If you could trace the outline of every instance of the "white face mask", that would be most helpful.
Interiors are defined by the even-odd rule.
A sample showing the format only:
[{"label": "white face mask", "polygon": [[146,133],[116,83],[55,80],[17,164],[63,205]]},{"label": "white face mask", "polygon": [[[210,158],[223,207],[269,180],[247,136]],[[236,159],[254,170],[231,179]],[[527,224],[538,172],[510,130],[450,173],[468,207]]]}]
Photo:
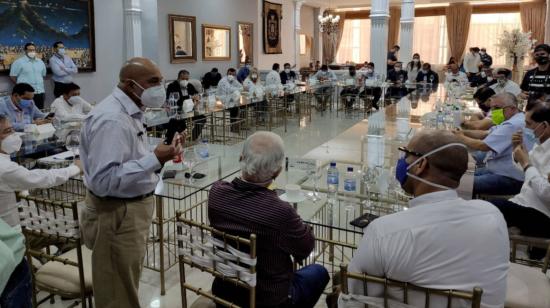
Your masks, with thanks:
[{"label": "white face mask", "polygon": [[231,82],[234,80],[234,76],[232,75],[228,75],[227,78],[228,81]]},{"label": "white face mask", "polygon": [[180,85],[182,88],[186,88],[188,85],[188,80],[182,80],[180,81]]},{"label": "white face mask", "polygon": [[256,80],[258,77],[258,75],[256,74],[252,74],[251,77],[252,80]]},{"label": "white face mask", "polygon": [[36,56],[36,52],[28,52],[27,55],[29,58],[34,59]]},{"label": "white face mask", "polygon": [[73,105],[77,104],[81,102],[81,97],[79,96],[73,96],[69,98],[68,101],[71,105]]},{"label": "white face mask", "polygon": [[65,51],[66,52],[64,48],[60,48],[58,51],[58,54],[61,55],[65,55]]},{"label": "white face mask", "polygon": [[18,134],[13,133],[9,135],[2,141],[1,146],[1,150],[7,154],[11,154],[16,152],[20,150],[22,144],[22,140]]},{"label": "white face mask", "polygon": [[291,70],[289,69],[285,69],[285,73],[290,74]]},{"label": "white face mask", "polygon": [[419,59],[413,59],[413,60],[414,63],[418,63],[419,61]]},{"label": "white face mask", "polygon": [[166,92],[165,88],[161,85],[159,85],[145,89],[140,85],[136,81],[132,80],[137,86],[143,90],[140,98],[143,105],[147,107],[153,108],[157,108],[161,107],[164,103],[166,98]]},{"label": "white face mask", "polygon": [[394,68],[395,72],[400,72],[401,70],[401,68],[400,67],[396,67]]},{"label": "white face mask", "polygon": [[487,77],[487,81],[489,82],[493,81],[493,77]]},{"label": "white face mask", "polygon": [[370,74],[373,73],[373,69],[367,69],[366,72]]}]

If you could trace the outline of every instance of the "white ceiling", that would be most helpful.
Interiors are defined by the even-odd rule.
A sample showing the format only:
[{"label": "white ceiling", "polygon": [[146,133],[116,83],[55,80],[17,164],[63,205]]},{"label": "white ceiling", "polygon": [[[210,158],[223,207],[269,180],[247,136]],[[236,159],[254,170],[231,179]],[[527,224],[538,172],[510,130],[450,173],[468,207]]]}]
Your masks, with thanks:
[{"label": "white ceiling", "polygon": [[[317,7],[321,6],[325,7],[340,8],[369,7],[371,3],[371,0],[306,0],[306,4]],[[415,2],[416,5],[427,6],[433,5],[436,6],[445,5],[449,3],[458,2],[467,2],[483,4],[490,3],[513,3],[522,2],[519,0],[485,0],[483,1],[477,0],[417,0]],[[399,4],[403,1],[399,0],[390,0],[390,4]]]}]

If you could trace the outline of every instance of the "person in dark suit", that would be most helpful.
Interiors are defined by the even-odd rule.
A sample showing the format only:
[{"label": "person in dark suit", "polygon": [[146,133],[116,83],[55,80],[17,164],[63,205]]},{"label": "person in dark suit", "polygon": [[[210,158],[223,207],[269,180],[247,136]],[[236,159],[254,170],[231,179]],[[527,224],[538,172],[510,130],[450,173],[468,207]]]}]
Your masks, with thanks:
[{"label": "person in dark suit", "polygon": [[206,90],[210,88],[211,87],[217,87],[217,86],[219,82],[222,78],[221,74],[219,73],[217,68],[213,68],[211,71],[205,74],[202,81],[203,87]]},{"label": "person in dark suit", "polygon": [[388,75],[387,80],[392,82],[394,84],[390,88],[389,95],[393,97],[404,97],[408,92],[404,82],[408,80],[408,76],[407,71],[402,69],[402,62],[396,62],[393,69],[388,71]]},{"label": "person in dark suit", "polygon": [[422,66],[422,70],[418,72],[416,79],[417,84],[418,83],[422,83],[431,84],[432,86],[437,87],[439,80],[438,74],[432,70],[431,69],[431,65],[428,63],[424,63]]},{"label": "person in dark suit", "polygon": [[285,63],[284,66],[284,71],[280,73],[281,81],[282,85],[287,84],[288,81],[296,81],[296,74],[295,72],[291,70],[291,66],[289,63]]},{"label": "person in dark suit", "polygon": [[[169,84],[167,88],[167,99],[169,98],[171,93],[179,93],[179,99],[177,102],[178,108],[181,112],[183,103],[186,99],[193,99],[194,104],[200,103],[200,98],[197,90],[189,81],[190,73],[186,70],[181,70],[178,74],[178,79]],[[192,132],[192,140],[198,139],[206,122],[206,117],[203,115],[195,115],[192,120],[194,124]],[[168,125],[168,129],[169,133],[181,132],[186,129],[186,120],[175,119],[171,119]]]}]

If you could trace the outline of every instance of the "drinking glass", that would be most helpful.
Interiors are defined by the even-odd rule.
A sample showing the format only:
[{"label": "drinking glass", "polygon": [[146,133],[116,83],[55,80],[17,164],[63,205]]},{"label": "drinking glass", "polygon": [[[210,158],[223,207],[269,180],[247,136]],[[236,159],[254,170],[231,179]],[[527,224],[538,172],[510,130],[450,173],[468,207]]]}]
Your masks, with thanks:
[{"label": "drinking glass", "polygon": [[65,141],[65,145],[66,147],[73,155],[72,162],[73,160],[73,163],[76,158],[76,154],[80,144],[80,132],[76,130],[71,130],[68,134]]},{"label": "drinking glass", "polygon": [[314,168],[316,169],[309,170],[307,174],[309,178],[313,180],[313,191],[308,193],[307,192],[307,196],[311,201],[316,202],[320,200],[319,191],[318,184],[319,186],[319,180],[321,179],[322,175],[320,168]]},{"label": "drinking glass", "polygon": [[189,181],[191,184],[194,180],[193,179],[194,172],[193,168],[195,167],[198,162],[198,156],[193,148],[186,148],[183,153],[182,162],[183,165],[187,167],[189,175]]}]

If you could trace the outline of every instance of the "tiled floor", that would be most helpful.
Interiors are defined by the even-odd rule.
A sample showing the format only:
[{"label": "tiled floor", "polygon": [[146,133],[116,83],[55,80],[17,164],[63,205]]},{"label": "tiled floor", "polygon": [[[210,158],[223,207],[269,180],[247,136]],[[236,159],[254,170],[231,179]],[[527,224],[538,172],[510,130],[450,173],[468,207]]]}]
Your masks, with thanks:
[{"label": "tiled floor", "polygon": [[[282,129],[275,129],[274,131],[282,136],[285,143],[286,155],[290,157],[300,157],[323,144],[342,133],[363,119],[356,117],[350,118],[341,113],[337,118],[335,113],[326,112],[322,115],[314,112],[311,122],[295,119],[289,120],[287,133]],[[178,267],[175,266],[166,273],[166,295],[160,296],[160,281],[159,274],[148,269],[144,269],[141,281],[139,294],[142,307],[181,307],[181,295],[179,283],[179,274]],[[211,284],[211,276],[207,275],[196,270],[188,272],[187,280],[193,282],[204,289],[209,291]],[[45,303],[40,307],[68,307],[73,301],[61,301],[58,297],[55,304]],[[188,293],[188,300],[190,304],[197,297]],[[319,301],[316,307],[325,307],[324,298]]]}]

